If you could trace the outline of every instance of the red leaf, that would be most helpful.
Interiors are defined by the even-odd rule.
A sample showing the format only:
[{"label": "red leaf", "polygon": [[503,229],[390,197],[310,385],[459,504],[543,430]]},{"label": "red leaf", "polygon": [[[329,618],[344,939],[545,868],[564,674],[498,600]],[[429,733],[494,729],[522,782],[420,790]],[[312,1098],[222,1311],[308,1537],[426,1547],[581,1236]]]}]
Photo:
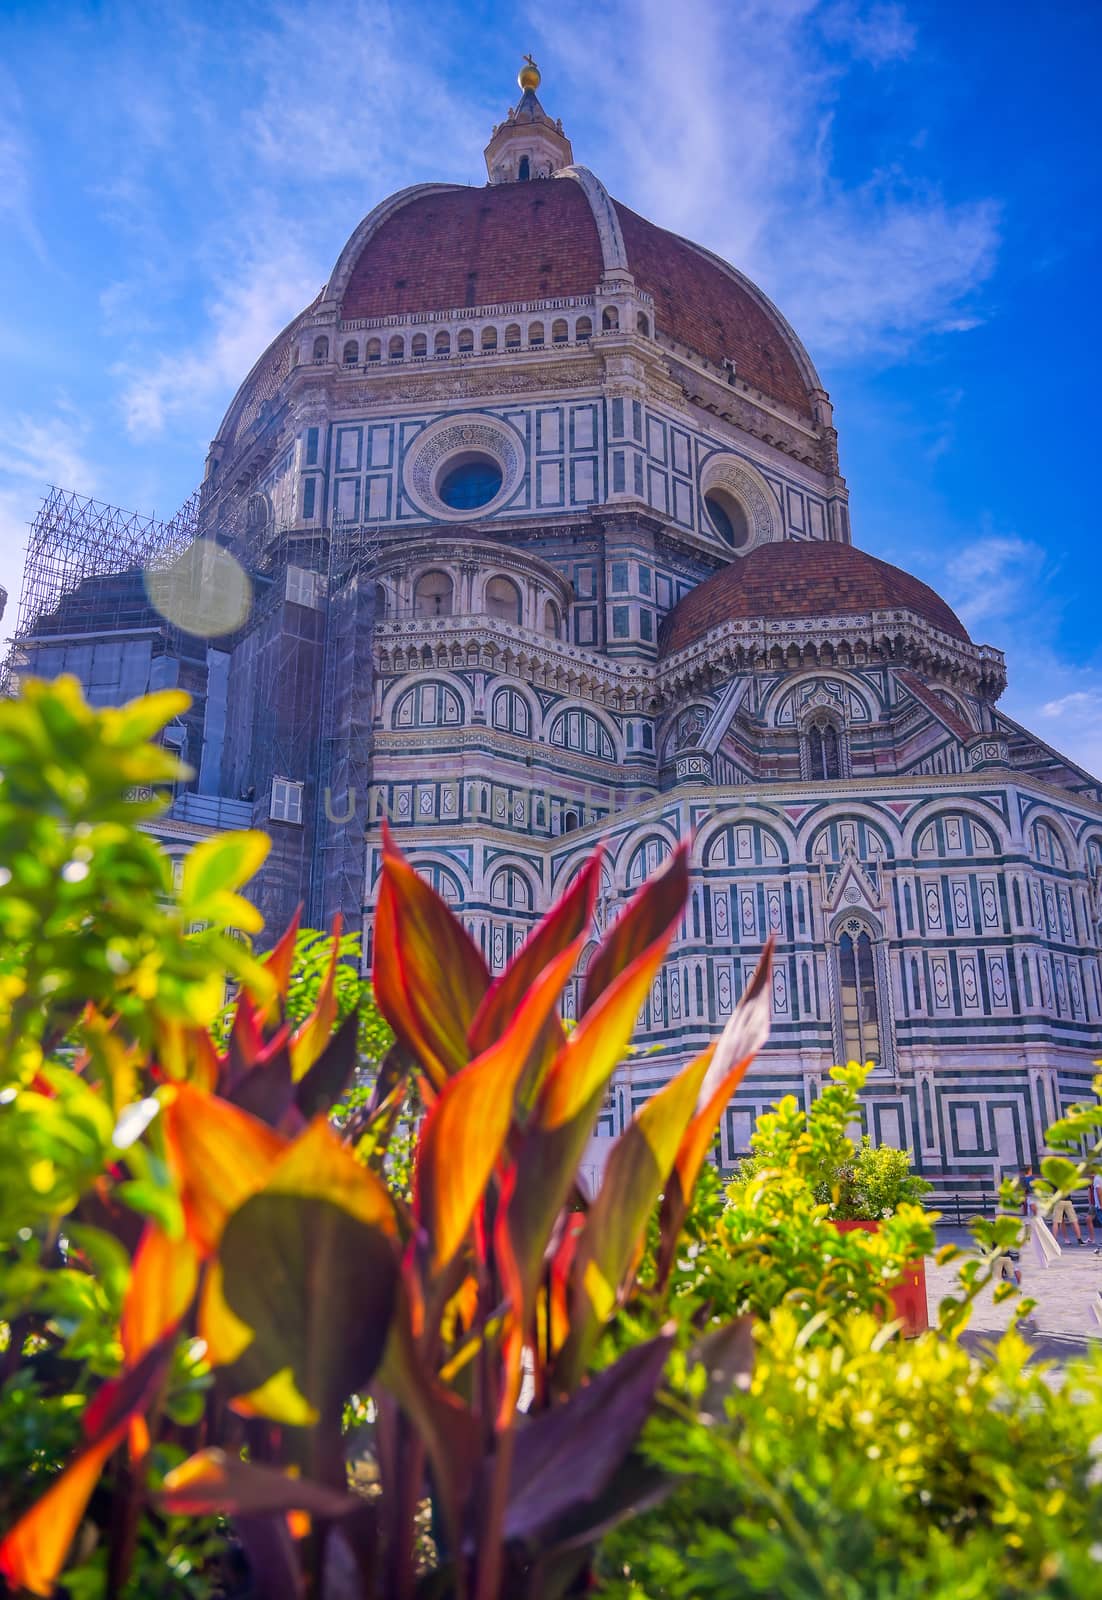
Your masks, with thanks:
[{"label": "red leaf", "polygon": [[639,952],[664,935],[667,943],[684,908],[688,893],[688,843],[681,843],[656,873],[646,881],[611,927],[591,961],[587,970],[581,1012],[583,1016],[619,974],[635,960]]},{"label": "red leaf", "polygon": [[198,1284],[198,1255],[189,1237],[173,1240],[154,1223],[148,1223],[144,1231],[133,1260],[121,1318],[120,1337],[127,1365],[132,1366],[182,1320],[195,1294]]},{"label": "red leaf", "polygon": [[675,1258],[677,1244],[701,1166],[708,1153],[726,1105],[754,1059],[769,1037],[771,1010],[771,974],[774,943],[770,937],[750,983],[725,1026],[701,1089],[695,1114],[683,1136],[670,1181],[665,1188],[660,1215],[660,1242],[657,1271],[659,1285],[664,1284]]},{"label": "red leaf", "polygon": [[255,1118],[221,1098],[203,1093],[188,1084],[180,1084],[167,1092],[164,1121],[169,1159],[181,1194],[189,1235],[202,1255],[214,1252],[227,1218],[250,1196],[263,1186],[269,1172],[287,1147],[287,1141]]},{"label": "red leaf", "polygon": [[265,1019],[271,1025],[278,1021],[281,1001],[286,1002],[289,990],[297,939],[303,907],[300,903],[286,929],[277,943],[264,959],[264,964],[271,973],[275,981],[275,994],[269,1006]]},{"label": "red leaf", "polygon": [[51,1594],[81,1522],[88,1501],[110,1456],[126,1437],[131,1420],[150,1404],[163,1378],[171,1351],[171,1340],[167,1340],[149,1350],[137,1366],[103,1385],[86,1409],[82,1421],[86,1443],[48,1490],[19,1520],[0,1543],[0,1572],[13,1592],[24,1591],[43,1596]]},{"label": "red leaf", "polygon": [[630,1286],[642,1248],[647,1220],[672,1168],[685,1129],[691,1119],[714,1048],[710,1046],[648,1100],[614,1144],[607,1163],[601,1187],[589,1213],[573,1267],[569,1335],[555,1366],[556,1384],[567,1391],[581,1380],[601,1330]]},{"label": "red leaf", "polygon": [[549,963],[525,996],[508,1030],[490,1047],[446,1083],[426,1119],[419,1142],[415,1175],[415,1209],[428,1234],[432,1273],[439,1273],[459,1249],[502,1151],[512,1122],[516,1087],[576,961],[585,937],[584,930]]},{"label": "red leaf", "polygon": [[164,1511],[173,1515],[262,1515],[298,1511],[327,1519],[348,1515],[363,1506],[361,1498],[266,1466],[249,1463],[216,1447],[199,1451],[165,1475],[158,1502]]},{"label": "red leaf", "polygon": [[466,1036],[489,984],[489,972],[474,943],[440,896],[421,879],[397,849],[384,822],[383,868],[375,924],[373,983],[377,1004],[400,1040],[410,1049],[437,1092],[450,1075],[463,1069],[470,1057]]}]

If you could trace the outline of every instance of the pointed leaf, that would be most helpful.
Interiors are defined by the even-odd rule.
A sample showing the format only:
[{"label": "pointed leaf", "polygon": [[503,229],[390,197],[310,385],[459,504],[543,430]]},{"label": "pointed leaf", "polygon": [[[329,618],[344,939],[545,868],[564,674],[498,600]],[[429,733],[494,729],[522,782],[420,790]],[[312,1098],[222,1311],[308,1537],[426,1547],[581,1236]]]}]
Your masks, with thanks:
[{"label": "pointed leaf", "polygon": [[140,1414],[151,1402],[163,1378],[171,1352],[171,1339],[149,1350],[137,1366],[103,1385],[86,1409],[82,1422],[85,1444],[47,1491],[17,1522],[0,1543],[0,1571],[13,1593],[26,1590],[35,1595],[51,1595],[106,1461],[125,1439],[131,1420]]},{"label": "pointed leaf", "polygon": [[166,1474],[157,1500],[162,1510],[171,1515],[266,1515],[296,1511],[329,1519],[348,1515],[363,1505],[360,1498],[266,1466],[249,1463],[220,1449],[212,1448],[199,1451]]},{"label": "pointed leaf", "polygon": [[275,1043],[279,1048],[265,1048],[264,1057],[237,1079],[227,1096],[230,1102],[273,1129],[280,1126],[294,1099],[287,1027],[282,1027]]},{"label": "pointed leaf", "polygon": [[290,1051],[293,1082],[299,1082],[321,1056],[332,1033],[338,1016],[338,999],[336,991],[336,974],[339,961],[342,918],[339,913],[334,916],[331,934],[332,944],[331,957],[312,1013],[300,1026],[291,1038]]},{"label": "pointed leaf", "polygon": [[770,937],[750,983],[724,1028],[700,1092],[697,1109],[682,1139],[671,1177],[664,1191],[660,1216],[660,1241],[657,1266],[658,1284],[664,1284],[672,1267],[680,1235],[699,1173],[716,1133],[726,1105],[769,1035],[771,1015],[771,972],[773,941]]},{"label": "pointed leaf", "polygon": [[329,1039],[319,1057],[299,1081],[295,1089],[295,1104],[302,1115],[308,1119],[320,1114],[328,1114],[347,1090],[357,1066],[358,1014],[354,1009],[346,1017]]},{"label": "pointed leaf", "polygon": [[238,1398],[235,1409],[301,1425],[317,1418],[336,1419],[347,1396],[373,1376],[388,1336],[398,1272],[397,1230],[393,1207],[383,1183],[355,1159],[324,1118],[317,1118],[288,1148],[260,1190],[252,1194],[226,1222],[219,1246],[217,1268],[202,1306],[200,1328],[215,1360],[224,1350],[227,1328],[247,1331],[248,1341],[222,1375],[224,1386]]},{"label": "pointed leaf", "polygon": [[600,1190],[590,1212],[573,1267],[570,1334],[555,1366],[556,1383],[568,1390],[579,1381],[601,1331],[633,1277],[648,1218],[668,1177],[715,1048],[711,1046],[658,1091],[640,1110],[612,1147]]},{"label": "pointed leaf", "polygon": [[565,948],[572,945],[592,927],[594,907],[599,884],[602,853],[599,847],[579,874],[569,890],[542,919],[502,974],[491,983],[471,1024],[469,1042],[473,1053],[481,1053],[499,1036],[520,1004],[525,993],[551,960]]},{"label": "pointed leaf", "polygon": [[180,1190],[189,1236],[203,1255],[214,1252],[226,1220],[253,1193],[263,1186],[271,1170],[287,1148],[287,1141],[255,1118],[221,1098],[205,1094],[185,1083],[167,1091],[164,1119],[169,1160]]},{"label": "pointed leaf", "polygon": [[569,1400],[517,1427],[508,1501],[503,1526],[504,1538],[537,1548],[549,1530],[580,1507],[597,1500],[621,1468],[651,1410],[675,1336],[672,1325],[655,1338],[630,1350],[573,1394]]},{"label": "pointed leaf", "polygon": [[553,1012],[584,940],[584,931],[552,960],[529,989],[507,1031],[481,1055],[447,1081],[424,1123],[418,1148],[415,1176],[415,1210],[427,1231],[431,1252],[431,1272],[438,1273],[449,1263],[461,1245],[505,1143],[512,1120],[515,1090],[548,1018]]},{"label": "pointed leaf", "polygon": [[281,1002],[285,1003],[288,995],[303,907],[300,903],[287,927],[276,944],[264,959],[264,964],[274,980],[275,992],[269,1004],[265,1019],[272,1026],[278,1021]]},{"label": "pointed leaf", "polygon": [[437,1091],[448,1077],[468,1064],[467,1033],[490,982],[486,965],[469,935],[438,894],[416,873],[395,846],[384,823],[383,871],[376,916],[373,979],[376,1003],[400,1040],[412,1051]]},{"label": "pointed leaf", "polygon": [[120,1322],[120,1338],[127,1366],[132,1366],[182,1320],[197,1292],[199,1269],[198,1253],[188,1237],[173,1239],[154,1223],[146,1226],[134,1257]]},{"label": "pointed leaf", "polygon": [[588,967],[581,1010],[583,1016],[614,979],[636,958],[640,951],[650,945],[668,928],[667,941],[684,909],[688,893],[688,845],[682,842],[656,873],[648,879],[610,929]]}]

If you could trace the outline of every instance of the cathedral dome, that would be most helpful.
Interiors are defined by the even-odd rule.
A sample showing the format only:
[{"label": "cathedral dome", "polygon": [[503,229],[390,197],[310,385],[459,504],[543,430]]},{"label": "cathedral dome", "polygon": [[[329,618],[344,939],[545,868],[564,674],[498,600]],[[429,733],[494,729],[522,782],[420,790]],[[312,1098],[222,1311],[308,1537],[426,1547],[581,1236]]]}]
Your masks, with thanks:
[{"label": "cathedral dome", "polygon": [[652,223],[605,195],[599,184],[573,181],[575,169],[567,168],[551,182],[491,184],[481,189],[436,187],[411,197],[388,213],[348,264],[339,307],[342,320],[411,315],[593,293],[607,266],[593,200],[604,198],[615,220],[627,266],[638,288],[654,299],[655,337],[699,354],[718,367],[731,362],[739,379],[806,418],[812,416],[811,390],[819,386],[809,360],[776,309],[739,273],[692,243]]},{"label": "cathedral dome", "polygon": [[687,594],[665,619],[661,637],[662,653],[668,656],[702,639],[709,631],[731,620],[847,617],[895,611],[908,612],[959,641],[970,643],[966,629],[946,602],[925,583],[902,570],[849,544],[790,541],[763,544],[710,577]]}]

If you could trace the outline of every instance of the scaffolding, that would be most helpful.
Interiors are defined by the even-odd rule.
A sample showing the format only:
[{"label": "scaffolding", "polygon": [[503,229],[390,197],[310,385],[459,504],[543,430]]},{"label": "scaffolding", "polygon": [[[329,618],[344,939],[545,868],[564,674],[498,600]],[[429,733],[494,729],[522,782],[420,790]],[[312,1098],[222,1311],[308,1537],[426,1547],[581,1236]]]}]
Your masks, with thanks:
[{"label": "scaffolding", "polygon": [[313,926],[326,927],[338,911],[347,930],[358,931],[362,918],[365,882],[364,834],[366,830],[373,713],[373,637],[375,614],[375,572],[379,543],[378,526],[363,522],[347,525],[335,511],[330,535],[326,579],[327,598],[316,776],[316,808],[310,909]]},{"label": "scaffolding", "polygon": [[[56,612],[67,597],[75,595],[91,579],[100,579],[161,565],[177,556],[197,537],[199,494],[196,490],[168,521],[141,515],[52,485],[31,524],[14,642],[21,641],[34,634],[42,620]],[[109,626],[110,618],[104,615],[106,588],[96,585],[97,628]]]}]

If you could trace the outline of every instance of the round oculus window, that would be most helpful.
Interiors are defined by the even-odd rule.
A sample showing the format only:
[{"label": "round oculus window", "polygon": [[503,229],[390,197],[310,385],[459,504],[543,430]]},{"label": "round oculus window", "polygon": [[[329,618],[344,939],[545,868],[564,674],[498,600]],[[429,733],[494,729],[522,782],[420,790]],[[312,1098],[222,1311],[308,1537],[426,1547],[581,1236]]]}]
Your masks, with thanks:
[{"label": "round oculus window", "polygon": [[438,480],[436,492],[443,503],[453,510],[475,510],[490,504],[500,492],[503,484],[502,467],[489,455],[478,454],[465,456],[462,460],[447,465]]},{"label": "round oculus window", "polygon": [[742,549],[750,541],[750,526],[748,517],[740,502],[733,496],[720,489],[707,491],[705,498],[705,505],[714,530],[733,549]]}]

